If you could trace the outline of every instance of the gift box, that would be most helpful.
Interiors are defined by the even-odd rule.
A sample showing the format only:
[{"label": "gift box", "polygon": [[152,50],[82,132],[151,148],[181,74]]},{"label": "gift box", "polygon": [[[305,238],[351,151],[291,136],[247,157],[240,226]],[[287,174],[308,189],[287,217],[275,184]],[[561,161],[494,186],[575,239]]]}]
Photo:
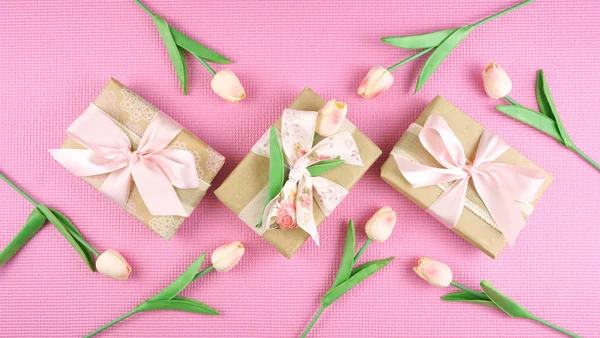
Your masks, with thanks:
[{"label": "gift box", "polygon": [[224,164],[223,156],[142,98],[116,80],[111,78],[97,98],[71,125],[67,131],[68,137],[59,149],[50,150],[53,157],[75,175],[80,177],[129,213],[136,219],[168,241],[202,199],[214,178]]},{"label": "gift box", "polygon": [[381,177],[389,184],[463,238],[492,258],[496,258],[507,244],[512,244],[539,199],[551,183],[552,176],[444,99],[438,96],[432,100],[415,122],[411,124],[394,147],[389,157],[381,168]]},{"label": "gift box", "polygon": [[[318,111],[326,102],[309,88],[305,88],[274,125],[288,163],[286,171],[286,182],[278,196],[269,203],[267,197],[271,161],[269,155],[270,130],[266,132],[247,155],[215,191],[216,196],[247,225],[254,230],[286,257],[290,258],[310,236],[318,243],[317,228],[325,219],[381,154],[381,150],[349,121],[345,120],[337,133],[329,138],[318,137],[313,143],[314,125]],[[342,159],[345,163],[314,177],[310,177],[304,169],[313,165],[331,163],[332,159]],[[302,137],[295,132],[307,134]],[[305,216],[310,210],[312,215]]]}]

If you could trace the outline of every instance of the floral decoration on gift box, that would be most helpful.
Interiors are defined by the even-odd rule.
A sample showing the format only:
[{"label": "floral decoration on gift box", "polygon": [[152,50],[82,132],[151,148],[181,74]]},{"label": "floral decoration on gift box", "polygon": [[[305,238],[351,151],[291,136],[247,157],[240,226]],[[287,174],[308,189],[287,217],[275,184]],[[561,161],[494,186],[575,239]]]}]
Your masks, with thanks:
[{"label": "floral decoration on gift box", "polygon": [[289,259],[309,237],[319,244],[317,228],[345,197],[349,191],[381,154],[381,150],[346,118],[347,106],[338,100],[325,101],[307,87],[288,108],[284,110],[281,117],[270,129],[266,131],[243,160],[238,165],[215,192],[218,198],[240,218],[243,222],[266,240]]}]

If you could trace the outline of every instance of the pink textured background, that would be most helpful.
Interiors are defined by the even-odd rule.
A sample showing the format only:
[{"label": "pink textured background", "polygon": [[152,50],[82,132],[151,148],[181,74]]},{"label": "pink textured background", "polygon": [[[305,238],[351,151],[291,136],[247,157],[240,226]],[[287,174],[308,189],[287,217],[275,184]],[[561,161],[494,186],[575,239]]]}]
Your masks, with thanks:
[{"label": "pink textured background", "polygon": [[[493,110],[495,102],[484,95],[479,73],[492,60],[502,64],[515,83],[511,96],[528,106],[535,107],[534,82],[537,68],[545,69],[562,118],[575,143],[590,156],[599,160],[598,67],[600,59],[600,5],[595,1],[539,1],[477,29],[448,58],[420,93],[410,95],[424,58],[394,71],[394,88],[372,102],[359,98],[354,92],[365,73],[375,64],[390,65],[411,54],[379,42],[381,36],[421,33],[470,23],[514,4],[517,0],[334,2],[296,0],[287,2],[149,1],[147,5],[191,37],[233,59],[231,66],[246,87],[248,98],[236,106],[223,101],[210,90],[208,73],[189,54],[190,96],[181,95],[173,68],[150,17],[131,1],[4,1],[0,2],[0,169],[39,201],[64,211],[97,249],[117,248],[135,268],[128,282],[114,281],[89,272],[72,248],[52,226],[46,226],[10,262],[0,268],[0,337],[79,337],[119,315],[168,284],[200,254],[231,240],[242,240],[248,251],[239,267],[226,274],[212,274],[191,285],[183,294],[208,303],[223,312],[218,318],[175,312],[141,313],[106,331],[104,336],[123,337],[298,337],[319,306],[319,299],[332,282],[342,248],[347,218],[357,220],[359,242],[365,241],[362,225],[379,206],[390,205],[400,214],[397,228],[388,242],[371,246],[365,256],[366,260],[396,255],[394,262],[329,308],[312,331],[312,337],[554,337],[555,332],[530,321],[509,319],[501,312],[473,305],[444,303],[438,298],[448,290],[434,289],[412,274],[411,267],[422,254],[443,260],[453,268],[456,280],[472,286],[487,278],[537,315],[587,337],[599,337],[600,289],[600,252],[598,222],[600,173],[551,139]],[[235,217],[210,193],[168,244],[52,160],[47,150],[61,145],[67,126],[81,113],[112,75],[187,127],[228,158],[214,185],[218,186],[261,135],[304,86],[310,86],[325,98],[335,97],[349,104],[349,118],[388,154],[396,140],[435,94],[441,94],[555,176],[555,181],[537,207],[513,249],[508,249],[494,262],[435,221],[378,178],[383,156],[321,228],[322,247],[307,243],[292,260],[286,260]],[[0,247],[6,245],[24,221],[32,207],[5,184],[1,184]]]}]

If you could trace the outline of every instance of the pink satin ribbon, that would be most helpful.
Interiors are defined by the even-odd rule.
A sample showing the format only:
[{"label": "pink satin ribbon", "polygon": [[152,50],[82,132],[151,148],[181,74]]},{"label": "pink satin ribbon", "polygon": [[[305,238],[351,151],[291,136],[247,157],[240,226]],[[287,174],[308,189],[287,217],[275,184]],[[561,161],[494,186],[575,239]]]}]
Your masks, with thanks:
[{"label": "pink satin ribbon", "polygon": [[98,107],[92,103],[82,115],[73,122],[67,131],[69,137],[88,149],[54,149],[49,151],[55,159],[76,176],[83,177],[110,173],[99,190],[115,203],[124,208],[130,195],[132,177],[143,201],[152,215],[161,216],[172,215],[189,217],[172,186],[184,189],[197,188],[199,184],[194,157],[190,152],[179,149],[164,149],[177,136],[182,129],[176,122],[159,112],[150,123],[142,137],[138,149],[132,152],[129,137]]},{"label": "pink satin ribbon", "polygon": [[422,145],[444,168],[431,167],[409,161],[398,154],[393,154],[400,170],[409,183],[415,188],[440,184],[454,181],[426,211],[450,228],[455,227],[463,211],[469,179],[473,179],[474,186],[497,226],[498,230],[502,232],[509,245],[513,245],[520,231],[525,226],[525,221],[515,201],[527,202],[532,201],[545,180],[545,174],[537,169],[492,162],[509,148],[508,144],[488,130],[483,131],[473,164],[467,161],[462,145],[445,120],[440,115],[430,115],[419,135]]}]

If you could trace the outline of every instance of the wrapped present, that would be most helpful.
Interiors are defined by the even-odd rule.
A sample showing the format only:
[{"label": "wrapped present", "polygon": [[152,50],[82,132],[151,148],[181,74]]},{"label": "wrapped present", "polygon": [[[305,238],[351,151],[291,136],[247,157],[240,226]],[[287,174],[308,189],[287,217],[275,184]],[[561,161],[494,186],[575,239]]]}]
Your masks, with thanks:
[{"label": "wrapped present", "polygon": [[213,179],[224,164],[224,157],[142,98],[112,78],[96,99],[67,129],[67,138],[60,149],[51,150],[52,156],[75,175],[81,178],[166,240],[170,239],[203,198]]},{"label": "wrapped present", "polygon": [[[349,121],[345,120],[335,135],[324,138],[315,133],[315,125],[318,111],[326,102],[309,88],[305,88],[275,124],[273,128],[265,133],[248,154],[225,180],[221,186],[215,190],[216,196],[246,224],[260,235],[286,257],[290,258],[310,236],[318,244],[319,240],[317,228],[343,199],[349,191],[381,154],[381,150]],[[270,171],[274,163],[285,160],[286,167],[281,188],[274,192],[270,192]],[[271,144],[280,145],[282,150],[275,161],[271,161]],[[272,199],[267,197],[273,193]]]},{"label": "wrapped present", "polygon": [[491,257],[496,258],[507,244],[512,245],[538,200],[551,183],[553,177],[447,101],[438,96],[428,105],[424,111],[402,136],[381,169],[381,177],[388,183],[453,231]]}]

